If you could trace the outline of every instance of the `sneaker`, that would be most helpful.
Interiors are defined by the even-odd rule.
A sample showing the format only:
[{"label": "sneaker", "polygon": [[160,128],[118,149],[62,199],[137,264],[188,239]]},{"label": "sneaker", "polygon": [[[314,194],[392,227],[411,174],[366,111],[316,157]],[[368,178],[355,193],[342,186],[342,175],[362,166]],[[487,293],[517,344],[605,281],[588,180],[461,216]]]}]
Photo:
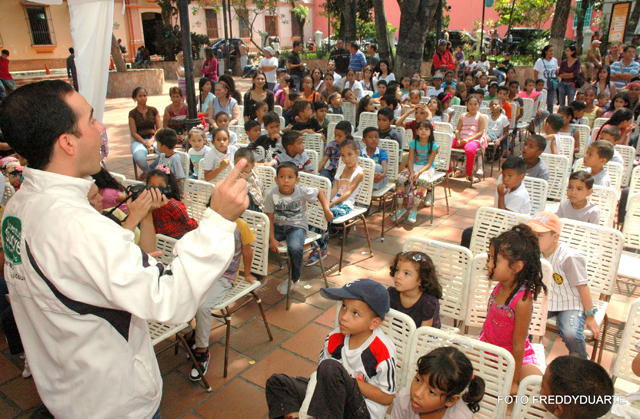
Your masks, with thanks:
[{"label": "sneaker", "polygon": [[[305,265],[306,266],[312,266],[318,263],[320,259],[319,255],[317,250],[314,250],[308,259]],[[324,260],[327,256],[327,250],[321,250],[320,253],[320,257]]]},{"label": "sneaker", "polygon": [[188,337],[185,336],[185,340],[187,344],[188,347],[193,351],[194,351],[196,347],[195,330],[192,330],[192,331]]},{"label": "sneaker", "polygon": [[396,221],[402,218],[404,214],[405,214],[407,210],[405,208],[401,208],[401,209],[397,211],[395,215],[392,216],[392,221]]},{"label": "sneaker", "polygon": [[[208,348],[207,351],[203,353],[195,351],[193,352],[195,359],[202,372],[204,376],[206,374],[209,362],[209,358],[210,354]],[[193,381],[197,381],[201,380],[201,376],[195,368],[191,368],[190,379]]]},{"label": "sneaker", "polygon": [[28,378],[32,376],[32,374],[26,358],[25,357],[24,368],[22,375],[24,378]]},{"label": "sneaker", "polygon": [[285,281],[277,287],[279,293],[283,295],[287,295],[287,283],[291,283],[290,291],[292,292],[297,288],[298,284],[298,282],[294,282],[290,280],[286,280],[288,281]]},{"label": "sneaker", "polygon": [[483,170],[484,169],[480,168],[475,172],[477,173],[475,173],[478,178],[482,178],[483,174]]},{"label": "sneaker", "polygon": [[417,215],[418,211],[416,210],[411,210],[407,219],[408,222],[413,224],[417,222]]},{"label": "sneaker", "polygon": [[424,202],[425,207],[429,207],[433,205],[433,192],[428,192],[428,194]]}]

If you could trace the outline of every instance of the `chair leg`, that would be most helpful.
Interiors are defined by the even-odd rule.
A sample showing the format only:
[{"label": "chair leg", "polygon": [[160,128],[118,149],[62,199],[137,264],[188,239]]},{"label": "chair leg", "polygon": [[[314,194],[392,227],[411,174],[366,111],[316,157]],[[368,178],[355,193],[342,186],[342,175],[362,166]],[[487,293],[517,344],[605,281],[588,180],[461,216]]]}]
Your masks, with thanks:
[{"label": "chair leg", "polygon": [[227,378],[227,371],[229,351],[230,345],[231,323],[231,317],[228,309],[225,309],[226,313],[225,312],[226,334],[225,350],[224,361],[224,365],[223,378]]},{"label": "chair leg", "polygon": [[346,223],[342,225],[343,236],[342,241],[339,264],[339,269],[338,273],[341,273],[342,266],[343,260],[344,250],[346,242]]},{"label": "chair leg", "polygon": [[372,258],[373,254],[373,251],[369,233],[365,217],[362,215],[360,215],[361,220],[362,219],[365,230],[366,237],[368,242],[369,249],[369,253]]},{"label": "chair leg", "polygon": [[381,242],[384,242],[385,226],[385,210],[386,204],[385,206],[386,200],[386,196],[384,196],[381,201],[382,208],[382,212],[381,231]]},{"label": "chair leg", "polygon": [[256,301],[260,310],[262,318],[266,328],[270,341],[273,341],[273,338],[268,321],[267,320],[265,312],[263,308],[261,299],[258,296],[255,291],[252,291],[251,293]]},{"label": "chair leg", "polygon": [[[181,342],[185,348],[192,362],[193,367],[197,370],[202,380],[203,385],[208,392],[212,391],[211,387],[207,381],[192,352],[185,340],[183,336],[179,333],[177,333],[178,338]],[[227,341],[228,343],[228,338]]]},{"label": "chair leg", "polygon": [[287,280],[287,284],[286,305],[286,310],[290,310],[290,297],[292,278],[292,263],[290,258],[288,258],[289,276]]},{"label": "chair leg", "polygon": [[448,200],[447,193],[447,188],[448,186],[450,191],[450,187],[448,178],[445,179],[446,185],[443,182],[443,186],[445,194],[445,198],[447,209],[447,214],[451,213],[450,212]]},{"label": "chair leg", "polygon": [[[329,288],[328,279],[327,281],[326,273],[322,257],[320,257],[319,260],[320,265],[323,278],[324,282],[326,288]],[[313,242],[313,244],[319,255],[321,255],[320,250],[320,248],[317,242]]]},{"label": "chair leg", "polygon": [[[433,217],[435,202],[435,185],[432,185],[431,191],[432,195],[432,200],[430,212],[430,225],[433,225],[433,221],[434,215]],[[446,196],[446,188],[445,190],[445,198]]]},{"label": "chair leg", "polygon": [[[608,329],[608,316],[605,314],[603,322],[602,332],[602,336],[599,349],[598,358],[598,363],[601,364],[602,357],[604,350],[605,343],[606,337],[606,333]],[[592,356],[592,361],[593,359],[593,354]],[[594,346],[594,350],[595,352],[595,348]]]}]

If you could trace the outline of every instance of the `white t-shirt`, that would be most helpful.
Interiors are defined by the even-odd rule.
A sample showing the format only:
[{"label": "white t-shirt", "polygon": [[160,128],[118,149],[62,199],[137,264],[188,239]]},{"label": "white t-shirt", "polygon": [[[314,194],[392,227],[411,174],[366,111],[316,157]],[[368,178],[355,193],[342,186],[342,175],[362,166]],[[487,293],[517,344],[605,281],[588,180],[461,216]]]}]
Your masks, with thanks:
[{"label": "white t-shirt", "polygon": [[[338,183],[338,190],[335,195],[331,200],[331,202],[339,198],[348,190],[358,174],[364,172],[361,166],[357,166],[353,173],[351,177],[347,179],[342,177],[343,172],[346,167],[347,166],[341,165],[337,170],[334,181]],[[360,190],[362,186],[363,182],[360,183],[353,192],[347,199],[341,202],[353,209],[354,207],[356,197]]]},{"label": "white t-shirt", "polygon": [[502,136],[504,132],[504,128],[509,126],[510,122],[508,118],[504,114],[500,114],[497,120],[493,120],[493,118],[490,114],[487,118],[487,134],[493,134],[498,138]]},{"label": "white t-shirt", "polygon": [[266,67],[275,66],[275,69],[271,71],[265,72],[266,80],[267,83],[275,83],[277,79],[276,73],[278,64],[278,59],[272,56],[271,58],[262,58],[259,64],[259,67]]},{"label": "white t-shirt", "polygon": [[[592,175],[594,181],[594,185],[609,187],[611,187],[611,179],[606,170],[606,169],[603,168],[600,173],[596,174],[597,175]],[[591,168],[588,167],[584,170],[591,174]]]},{"label": "white t-shirt", "polygon": [[516,213],[523,214],[529,216],[531,212],[531,203],[529,194],[525,187],[524,182],[523,181],[519,187],[516,190],[510,191],[506,194],[504,198],[505,204],[506,209]]},{"label": "white t-shirt", "polygon": [[588,284],[588,277],[586,265],[586,258],[565,243],[561,243],[555,251],[548,259],[553,269],[553,280],[549,288],[548,305],[548,311],[584,310],[578,291],[577,286]]},{"label": "white t-shirt", "polygon": [[344,89],[348,89],[355,93],[356,93],[356,99],[359,101],[363,96],[363,90],[364,90],[360,82],[356,80],[356,82],[355,80],[352,86],[347,79],[345,79],[344,84]]},{"label": "white t-shirt", "polygon": [[220,161],[224,158],[230,159],[232,167],[235,153],[237,150],[235,146],[229,145],[226,153],[219,152],[214,146],[210,151],[206,153],[202,165],[203,170],[212,170],[219,165]]},{"label": "white t-shirt", "polygon": [[559,218],[566,218],[598,225],[600,220],[600,210],[596,205],[590,202],[583,208],[578,210],[574,209],[569,199],[565,199],[560,204],[556,213]]},{"label": "white t-shirt", "polygon": [[487,60],[483,61],[478,61],[476,67],[476,69],[480,71],[487,72],[490,70],[491,65],[489,61]]},{"label": "white t-shirt", "polygon": [[427,92],[427,96],[431,98],[436,97],[441,93],[444,92],[444,88],[442,87],[444,84],[441,87],[440,89],[436,89],[434,88],[430,90]]},{"label": "white t-shirt", "polygon": [[545,88],[546,86],[546,82],[548,78],[556,77],[556,73],[558,68],[558,63],[556,57],[551,57],[553,58],[549,61],[544,60],[540,57],[536,62],[534,66],[534,70],[539,72],[538,78],[545,80]]},{"label": "white t-shirt", "polygon": [[465,61],[464,63],[464,67],[466,68],[470,68],[472,70],[476,68],[477,66],[477,61],[475,61],[471,63],[468,62],[470,61]]},{"label": "white t-shirt", "polygon": [[621,164],[624,168],[624,160],[620,152],[619,151],[614,149],[614,154],[610,161],[611,162],[615,162]]}]

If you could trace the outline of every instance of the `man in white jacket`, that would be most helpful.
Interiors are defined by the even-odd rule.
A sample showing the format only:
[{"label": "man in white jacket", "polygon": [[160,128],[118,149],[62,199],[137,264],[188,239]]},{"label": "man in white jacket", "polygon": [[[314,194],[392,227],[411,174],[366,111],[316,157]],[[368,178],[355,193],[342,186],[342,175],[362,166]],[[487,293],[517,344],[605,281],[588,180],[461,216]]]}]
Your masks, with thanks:
[{"label": "man in white jacket", "polygon": [[[2,235],[6,258],[5,275],[16,320],[38,391],[45,405],[56,418],[159,418],[162,380],[148,332],[147,320],[175,324],[191,320],[213,284],[227,268],[234,252],[234,221],[248,206],[246,182],[239,177],[246,161],[239,162],[226,180],[218,183],[199,228],[186,235],[175,245],[175,262],[165,267],[134,244],[134,234],[96,212],[89,204],[87,194],[92,182],[88,176],[99,171],[102,124],[94,119],[91,106],[68,84],[61,81],[46,81],[21,87],[4,101],[0,110],[0,128],[13,149],[28,160],[23,186],[7,205],[2,222]],[[154,191],[146,191],[140,196],[156,207],[167,199]]]}]

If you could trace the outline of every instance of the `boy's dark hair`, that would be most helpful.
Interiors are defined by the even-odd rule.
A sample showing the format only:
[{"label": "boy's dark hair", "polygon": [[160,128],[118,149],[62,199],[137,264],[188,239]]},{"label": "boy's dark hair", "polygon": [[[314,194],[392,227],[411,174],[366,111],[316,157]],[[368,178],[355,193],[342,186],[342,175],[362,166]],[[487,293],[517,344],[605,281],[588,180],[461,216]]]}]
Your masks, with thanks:
[{"label": "boy's dark hair", "polygon": [[498,86],[498,90],[497,90],[498,92],[502,91],[506,91],[508,94],[509,90],[508,87],[503,85],[504,86]]},{"label": "boy's dark hair", "polygon": [[507,159],[502,165],[502,171],[509,169],[516,170],[519,175],[526,174],[526,164],[523,158],[516,156],[512,156]]},{"label": "boy's dark hair", "polygon": [[220,117],[225,116],[228,118],[229,118],[229,114],[223,111],[222,111],[215,114],[214,119],[214,121],[217,121]]},{"label": "boy's dark hair", "polygon": [[10,53],[9,52],[7,49],[4,49],[0,52],[3,54],[9,56]]},{"label": "boy's dark hair", "polygon": [[341,94],[337,92],[333,92],[335,93],[330,94],[328,98],[329,103],[331,103],[339,94],[341,97]]},{"label": "boy's dark hair", "polygon": [[72,85],[63,80],[49,80],[28,84],[23,86],[7,96],[0,107],[0,129],[3,133],[6,141],[18,154],[27,159],[31,168],[42,170],[50,163],[54,146],[60,136],[67,133],[77,137],[81,136],[77,123],[79,115],[75,111],[65,100],[67,96],[75,92]]},{"label": "boy's dark hair", "polygon": [[573,111],[573,110],[574,109],[569,106],[561,106],[558,108],[558,112],[559,114],[569,116],[572,120],[574,116]]},{"label": "boy's dark hair", "polygon": [[339,144],[339,149],[341,149],[345,147],[351,147],[354,151],[358,153],[360,150],[360,149],[357,143],[352,139],[348,139],[350,138],[346,139],[343,142]]},{"label": "boy's dark hair", "polygon": [[262,101],[255,103],[254,109],[256,110],[263,106],[268,106],[268,104],[266,102]]},{"label": "boy's dark hair", "polygon": [[603,140],[599,140],[592,143],[591,146],[595,148],[600,158],[605,158],[609,163],[614,154],[614,146],[610,142]]},{"label": "boy's dark hair", "polygon": [[291,90],[289,94],[289,99],[291,102],[295,102],[297,98],[301,97],[303,95],[297,90]]},{"label": "boy's dark hair", "polygon": [[[257,120],[249,119],[244,125],[245,132],[249,132],[252,129],[257,126],[261,126],[261,125]],[[264,118],[263,116],[263,121],[265,124],[266,127],[266,123],[265,119],[267,114],[266,113]]]},{"label": "boy's dark hair", "polygon": [[301,41],[297,40],[293,42],[293,48],[294,48],[301,45]]},{"label": "boy's dark hair", "polygon": [[398,253],[390,267],[390,272],[392,277],[395,277],[398,270],[398,266],[399,262],[409,262],[418,270],[419,287],[422,291],[438,299],[442,299],[442,287],[438,280],[438,276],[432,259],[425,253],[414,251],[408,251],[399,253]]},{"label": "boy's dark hair", "polygon": [[370,132],[374,132],[374,131],[379,133],[379,129],[376,127],[368,127],[363,130],[363,138],[367,138],[366,137]]},{"label": "boy's dark hair", "polygon": [[237,150],[234,156],[234,163],[238,162],[240,158],[244,158],[246,159],[248,163],[253,164],[255,163],[255,159],[253,151],[245,147],[242,147]]},{"label": "boy's dark hair", "polygon": [[280,123],[279,115],[275,112],[274,111],[270,111],[265,114],[263,118],[263,123],[265,128],[269,125],[275,122]]},{"label": "boy's dark hair", "polygon": [[394,110],[398,107],[398,101],[395,95],[396,94],[385,94],[380,100],[384,100],[388,107]]},{"label": "boy's dark hair", "polygon": [[284,149],[288,152],[288,147],[294,144],[297,139],[303,136],[302,135],[299,131],[293,130],[292,130],[285,132],[282,138],[282,145]]},{"label": "boy's dark hair", "polygon": [[515,85],[514,84],[519,86],[520,83],[516,80],[513,80],[509,82],[509,86]]},{"label": "boy's dark hair", "polygon": [[176,131],[171,128],[162,128],[157,131],[155,135],[155,139],[158,143],[163,145],[170,149],[174,149],[177,144],[178,140]]},{"label": "boy's dark hair", "polygon": [[69,49],[68,49],[71,54],[74,54],[74,49],[73,47],[69,47]]},{"label": "boy's dark hair", "polygon": [[421,81],[418,79],[414,78],[410,78],[410,83],[409,83],[410,85],[414,83],[418,83]]},{"label": "boy's dark hair", "polygon": [[124,192],[125,190],[124,186],[121,184],[103,167],[100,171],[92,176],[95,182],[95,183],[99,190],[106,189],[113,189],[118,190]]},{"label": "boy's dark hair", "polygon": [[317,101],[313,102],[313,109],[316,111],[320,109],[327,108],[328,108],[328,106],[326,102],[322,101]]},{"label": "boy's dark hair", "polygon": [[613,397],[607,398],[602,396],[614,396],[614,388],[612,379],[604,368],[596,363],[582,358],[567,355],[558,357],[547,366],[547,378],[550,394],[561,396],[587,396],[595,398],[593,403],[577,403],[569,405],[564,405],[568,412],[570,417],[584,419],[594,419],[605,415],[612,407]]},{"label": "boy's dark hair", "polygon": [[615,142],[619,140],[621,135],[622,135],[621,130],[616,126],[612,125],[608,125],[602,128],[602,133],[604,134],[605,133],[611,135],[615,138]]},{"label": "boy's dark hair", "polygon": [[587,105],[583,102],[578,100],[575,100],[568,105],[575,111],[580,111],[586,109]]},{"label": "boy's dark hair", "polygon": [[546,138],[541,135],[535,134],[530,137],[531,138],[536,141],[535,142],[537,146],[538,150],[543,152],[546,148],[547,144]]},{"label": "boy's dark hair", "polygon": [[352,126],[352,124],[348,121],[344,120],[339,122],[336,125],[335,130],[339,130],[345,133],[345,135],[351,135],[353,131]]},{"label": "boy's dark hair", "polygon": [[537,79],[535,83],[537,84],[540,83],[545,83],[545,80],[540,78],[538,79]]},{"label": "boy's dark hair", "polygon": [[569,178],[569,180],[579,180],[585,183],[585,184],[588,190],[593,189],[594,181],[593,176],[588,172],[584,170],[580,170],[572,173]]},{"label": "boy's dark hair", "polygon": [[387,86],[387,84],[386,80],[382,79],[377,81],[376,86],[378,86],[382,84],[383,85]]},{"label": "boy's dark hair", "polygon": [[560,131],[560,130],[564,125],[564,117],[561,115],[556,113],[552,113],[547,117],[546,121],[550,126],[556,133]]},{"label": "boy's dark hair", "polygon": [[379,109],[378,114],[379,115],[381,115],[392,121],[394,120],[394,113],[392,109],[388,107],[386,107]]},{"label": "boy's dark hair", "polygon": [[298,100],[293,103],[292,108],[292,112],[294,116],[297,116],[302,112],[309,106],[311,105],[311,102],[310,102],[306,100]]},{"label": "boy's dark hair", "polygon": [[294,171],[296,177],[298,177],[298,167],[294,163],[290,161],[285,161],[287,162],[280,163],[277,168],[276,170],[276,174],[279,175],[279,172],[284,168],[288,168]]}]

